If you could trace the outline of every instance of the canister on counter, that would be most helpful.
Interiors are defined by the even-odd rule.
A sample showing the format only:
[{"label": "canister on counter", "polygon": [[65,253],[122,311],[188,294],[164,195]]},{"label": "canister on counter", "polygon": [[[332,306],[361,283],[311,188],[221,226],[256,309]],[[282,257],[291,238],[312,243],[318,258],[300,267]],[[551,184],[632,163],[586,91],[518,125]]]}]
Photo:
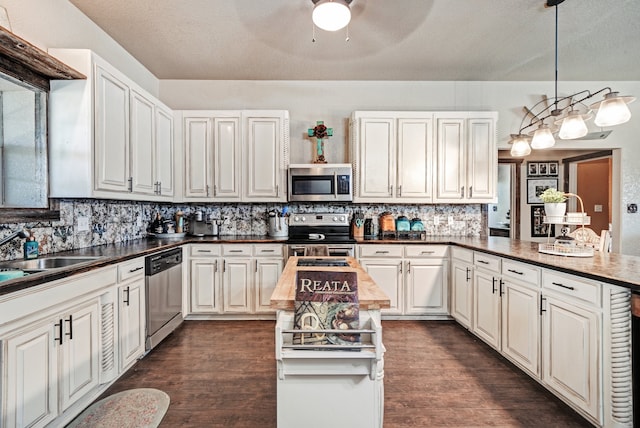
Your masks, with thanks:
[{"label": "canister on counter", "polygon": [[364,229],[364,234],[365,236],[370,237],[374,236],[374,230],[373,221],[371,218],[367,218],[366,220],[365,218]]}]

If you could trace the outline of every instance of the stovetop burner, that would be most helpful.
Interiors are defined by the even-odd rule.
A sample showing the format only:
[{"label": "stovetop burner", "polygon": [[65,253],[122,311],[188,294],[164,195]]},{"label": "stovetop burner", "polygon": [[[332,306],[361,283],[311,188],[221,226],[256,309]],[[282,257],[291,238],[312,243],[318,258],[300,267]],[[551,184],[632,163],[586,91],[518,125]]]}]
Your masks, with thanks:
[{"label": "stovetop burner", "polygon": [[349,265],[346,259],[335,259],[313,258],[308,258],[306,259],[299,259],[297,266],[308,267],[348,267]]},{"label": "stovetop burner", "polygon": [[349,222],[348,215],[344,214],[328,213],[301,213],[297,214],[292,214],[289,220],[289,235],[288,244],[307,245],[320,244],[354,244],[356,241],[349,236]]}]

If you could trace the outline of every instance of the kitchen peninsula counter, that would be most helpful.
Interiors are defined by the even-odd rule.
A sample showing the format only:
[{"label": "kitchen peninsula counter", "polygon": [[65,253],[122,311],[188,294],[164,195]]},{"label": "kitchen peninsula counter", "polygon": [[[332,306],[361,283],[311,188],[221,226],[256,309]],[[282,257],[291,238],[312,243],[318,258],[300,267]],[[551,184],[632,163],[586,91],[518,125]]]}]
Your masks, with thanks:
[{"label": "kitchen peninsula counter", "polygon": [[298,259],[315,259],[319,257],[290,257],[271,297],[271,308],[281,310],[293,310],[295,297],[295,282],[297,271],[332,271],[336,272],[353,271],[357,272],[358,284],[358,297],[360,309],[363,310],[381,309],[390,307],[390,299],[374,281],[371,277],[358,263],[353,257],[325,257],[329,259],[345,259],[349,265],[348,267],[308,266],[298,266]]}]

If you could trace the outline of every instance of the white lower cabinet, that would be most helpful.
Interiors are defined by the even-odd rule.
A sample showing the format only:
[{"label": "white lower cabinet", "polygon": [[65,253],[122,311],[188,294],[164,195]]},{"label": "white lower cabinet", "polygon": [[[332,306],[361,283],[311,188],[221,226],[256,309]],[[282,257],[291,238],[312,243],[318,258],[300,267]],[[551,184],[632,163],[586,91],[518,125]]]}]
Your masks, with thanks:
[{"label": "white lower cabinet", "polygon": [[548,387],[599,423],[601,422],[601,391],[600,372],[602,347],[600,339],[601,335],[600,284],[584,281],[574,277],[544,270],[543,275],[542,331],[543,367],[542,380]]},{"label": "white lower cabinet", "polygon": [[270,299],[284,267],[283,245],[278,244],[191,244],[190,249],[190,299],[189,314],[200,315],[237,314],[242,315],[265,314],[275,314],[274,310],[270,308]]},{"label": "white lower cabinet", "polygon": [[145,273],[144,269],[145,265],[144,257],[132,261],[120,264],[118,268],[118,304],[119,336],[119,369],[121,373],[131,366],[145,351]]},{"label": "white lower cabinet", "polygon": [[495,274],[489,273],[476,269],[474,273],[473,285],[474,295],[473,318],[473,332],[494,348],[500,350],[500,339],[501,303],[499,291],[499,278]]},{"label": "white lower cabinet", "polygon": [[448,247],[443,245],[360,245],[358,249],[359,261],[361,265],[390,298],[391,305],[389,309],[383,309],[382,313],[385,317],[410,315],[423,316],[446,316],[448,312]]},{"label": "white lower cabinet", "polygon": [[47,317],[4,339],[3,350],[7,380],[2,389],[6,402],[3,413],[3,426],[10,427],[35,426],[45,426],[81,398],[99,385],[99,366],[100,320],[99,299],[91,299],[56,315]]},{"label": "white lower cabinet", "polygon": [[468,329],[472,330],[473,304],[473,251],[453,246],[451,249],[451,280],[450,284],[451,294],[451,316],[459,323]]}]

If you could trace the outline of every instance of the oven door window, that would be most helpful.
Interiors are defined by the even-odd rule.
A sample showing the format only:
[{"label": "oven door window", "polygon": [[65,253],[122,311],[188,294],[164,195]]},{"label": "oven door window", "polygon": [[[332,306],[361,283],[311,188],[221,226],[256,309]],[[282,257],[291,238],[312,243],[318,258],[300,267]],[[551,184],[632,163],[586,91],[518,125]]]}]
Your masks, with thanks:
[{"label": "oven door window", "polygon": [[334,195],[334,178],[331,174],[325,176],[293,176],[291,179],[291,187],[292,185],[291,194],[294,195]]}]

